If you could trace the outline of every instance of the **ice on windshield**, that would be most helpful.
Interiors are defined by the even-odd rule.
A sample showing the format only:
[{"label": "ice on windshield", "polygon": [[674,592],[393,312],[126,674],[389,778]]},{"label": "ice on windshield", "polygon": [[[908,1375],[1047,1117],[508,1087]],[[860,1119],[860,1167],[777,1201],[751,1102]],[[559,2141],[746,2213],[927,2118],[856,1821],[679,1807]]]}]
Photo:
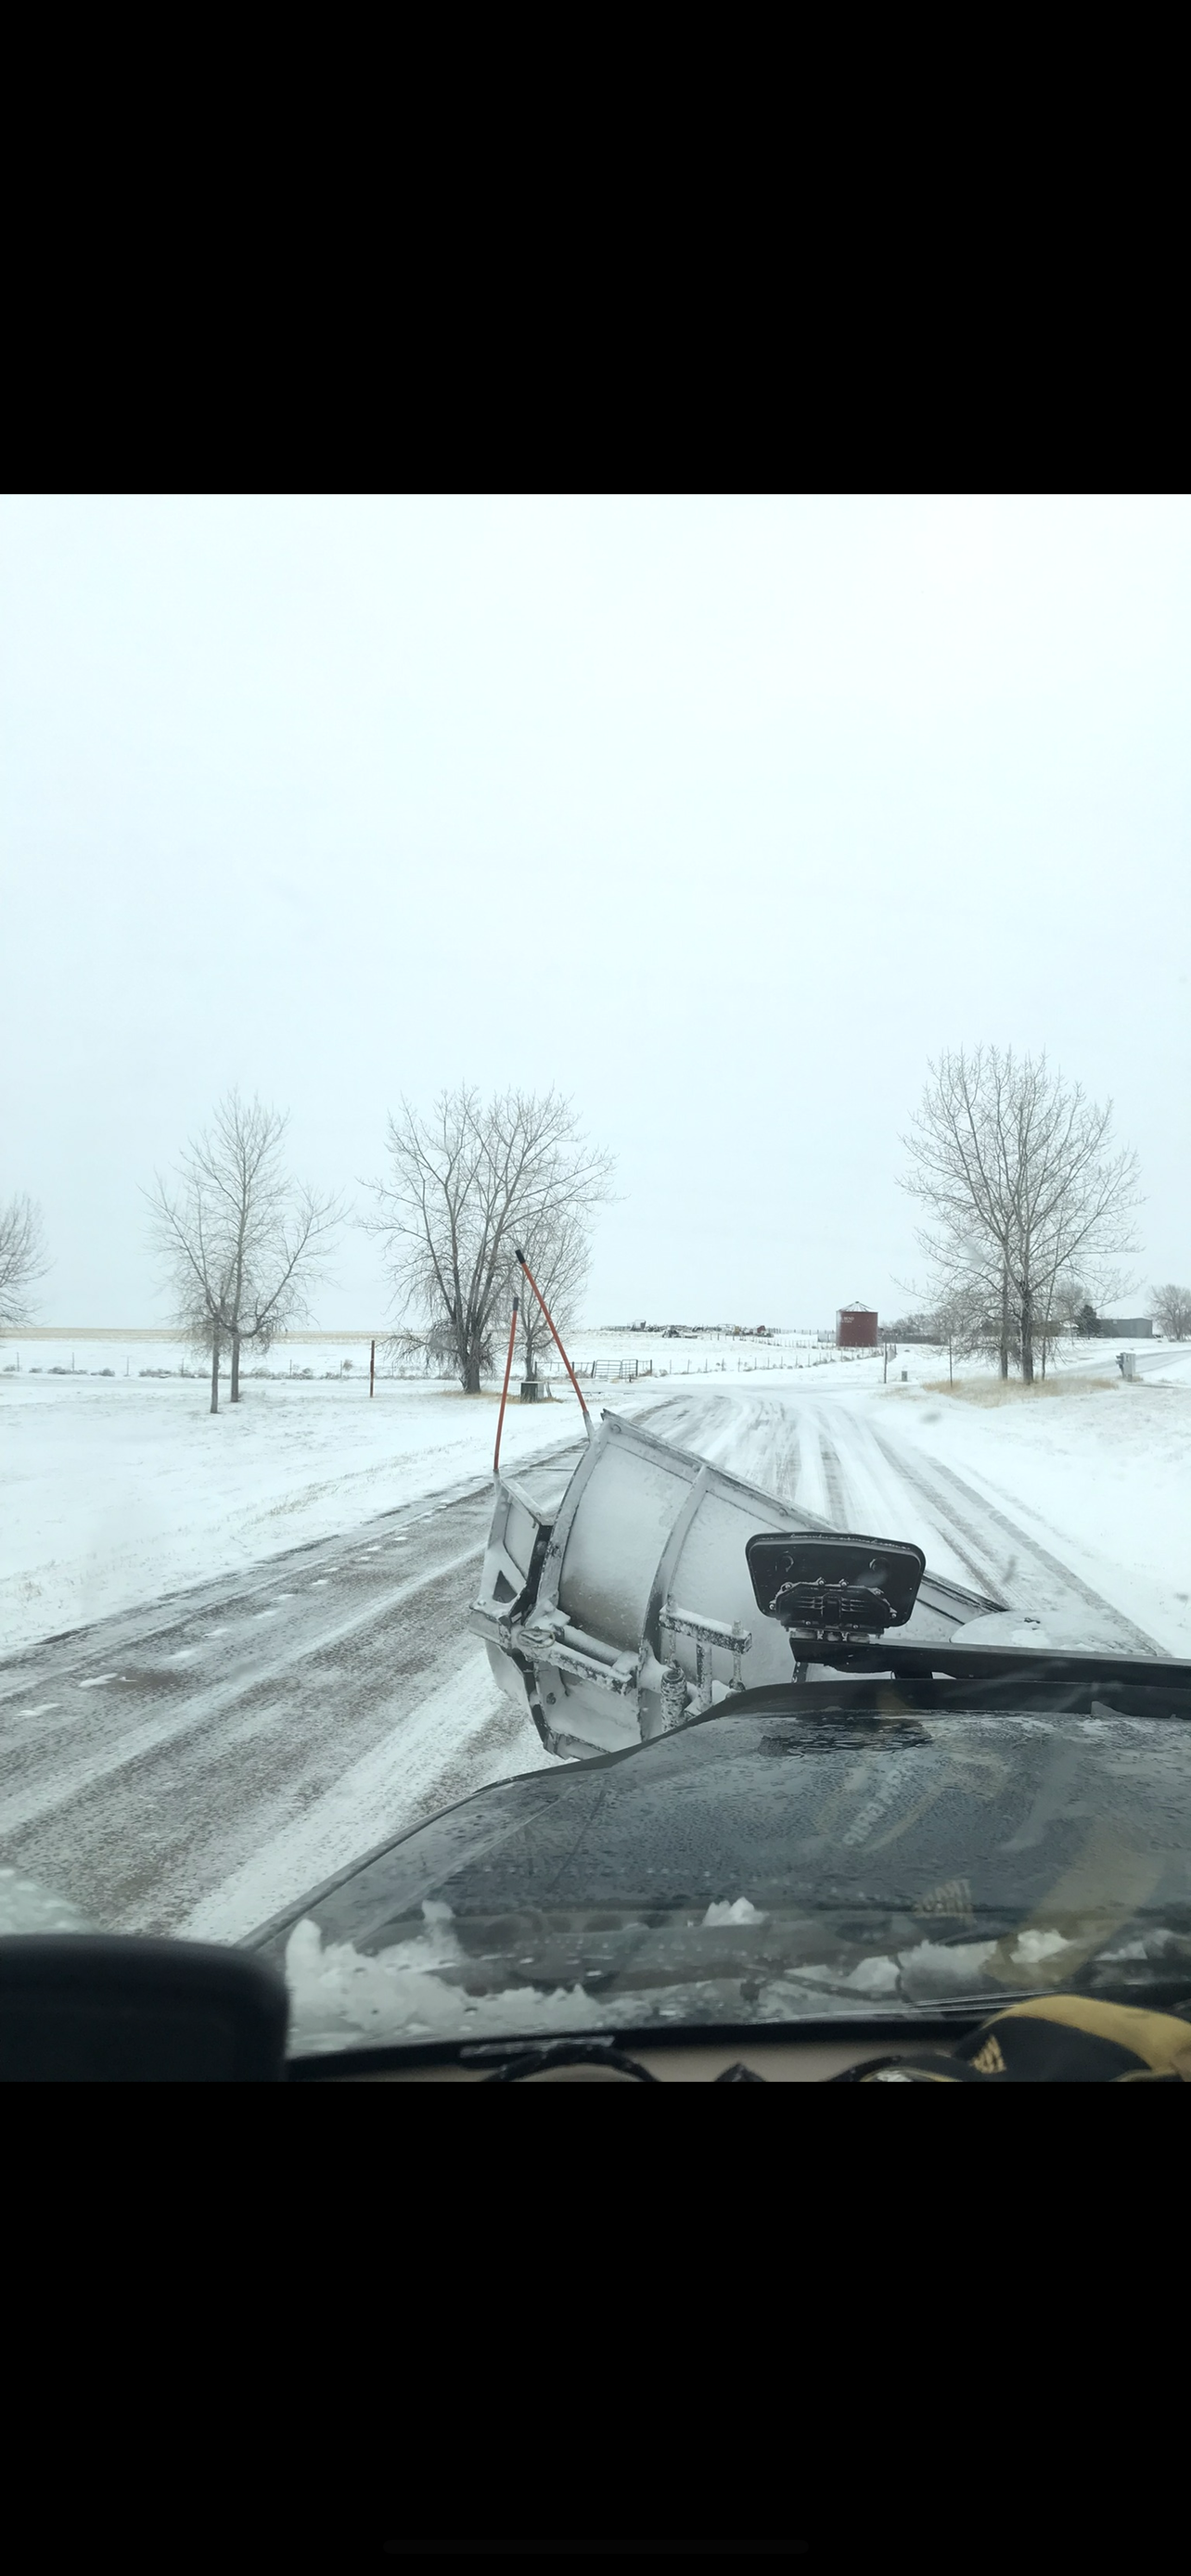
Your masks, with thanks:
[{"label": "ice on windshield", "polygon": [[[498,2035],[510,2029],[610,2028],[679,2020],[769,2022],[878,2011],[919,2013],[1110,1976],[1136,1994],[1191,1990],[1191,1773],[1181,1721],[1138,1720],[1104,1710],[1096,1721],[1026,1712],[900,1719],[850,1746],[837,1721],[722,1719],[686,1739],[657,1745],[618,1770],[515,1785],[427,1827],[347,1881],[292,1927],[284,1953],[298,2051],[396,2039]],[[711,1893],[731,1841],[748,1861],[748,1893]]]},{"label": "ice on windshield", "polygon": [[11,1867],[0,1866],[0,1937],[22,1934],[70,1933],[94,1928],[74,1904],[55,1890]]}]

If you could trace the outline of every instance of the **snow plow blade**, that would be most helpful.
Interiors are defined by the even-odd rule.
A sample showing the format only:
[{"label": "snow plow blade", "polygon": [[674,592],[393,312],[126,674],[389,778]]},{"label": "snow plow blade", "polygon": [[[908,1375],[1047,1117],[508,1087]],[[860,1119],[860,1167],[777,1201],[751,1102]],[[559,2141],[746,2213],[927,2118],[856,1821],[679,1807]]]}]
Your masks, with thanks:
[{"label": "snow plow blade", "polygon": [[[784,1630],[758,1613],[745,1557],[745,1541],[759,1531],[823,1530],[824,1522],[607,1412],[574,1471],[544,1466],[500,1475],[480,1594],[468,1624],[486,1642],[493,1670],[505,1690],[527,1708],[548,1752],[575,1757],[624,1749],[683,1725],[739,1690],[791,1679],[792,1655]],[[927,1573],[906,1639],[951,1636],[959,1624],[996,1605]]]}]

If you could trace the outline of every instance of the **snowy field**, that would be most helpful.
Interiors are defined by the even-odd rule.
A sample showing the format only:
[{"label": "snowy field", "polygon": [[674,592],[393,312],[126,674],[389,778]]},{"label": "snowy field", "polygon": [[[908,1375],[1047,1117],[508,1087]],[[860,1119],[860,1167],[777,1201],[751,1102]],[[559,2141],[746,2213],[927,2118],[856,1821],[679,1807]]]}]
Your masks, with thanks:
[{"label": "snowy field", "polygon": [[[234,1572],[490,1470],[497,1412],[495,1397],[470,1399],[436,1381],[379,1380],[374,1400],[367,1394],[368,1345],[353,1377],[322,1374],[341,1356],[341,1344],[313,1349],[320,1372],[308,1381],[287,1374],[244,1380],[242,1403],[211,1416],[206,1380],[134,1373],[179,1365],[177,1346],[85,1344],[65,1345],[67,1375],[33,1374],[46,1344],[21,1343],[22,1373],[0,1377],[0,1467],[5,1501],[0,1553],[0,1652],[167,1595],[187,1584]],[[501,1446],[510,1461],[574,1430],[579,1410],[570,1394],[566,1403],[509,1409]],[[312,1365],[310,1345],[302,1346],[298,1365]],[[118,1375],[82,1374],[118,1365]]]}]

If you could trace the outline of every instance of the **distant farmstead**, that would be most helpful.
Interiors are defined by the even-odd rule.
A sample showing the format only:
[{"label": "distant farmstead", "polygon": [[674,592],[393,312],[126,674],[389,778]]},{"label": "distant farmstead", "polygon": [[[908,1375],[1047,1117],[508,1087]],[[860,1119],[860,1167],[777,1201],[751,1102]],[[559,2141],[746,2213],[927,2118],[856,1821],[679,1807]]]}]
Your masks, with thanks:
[{"label": "distant farmstead", "polygon": [[878,1313],[856,1302],[836,1312],[836,1348],[876,1348],[878,1341]]}]

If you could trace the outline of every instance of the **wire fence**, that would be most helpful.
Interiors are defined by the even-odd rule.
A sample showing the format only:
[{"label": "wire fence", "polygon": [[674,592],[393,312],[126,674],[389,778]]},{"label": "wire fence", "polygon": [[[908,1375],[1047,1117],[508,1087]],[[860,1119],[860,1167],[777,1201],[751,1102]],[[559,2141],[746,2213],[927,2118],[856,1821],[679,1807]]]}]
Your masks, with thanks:
[{"label": "wire fence", "polygon": [[[644,1359],[638,1356],[571,1361],[577,1380],[587,1383],[624,1383],[646,1378],[662,1379],[788,1371],[856,1363],[880,1356],[873,1348],[838,1350],[832,1346],[791,1349],[774,1348],[773,1343],[761,1353],[686,1358]],[[566,1382],[566,1373],[558,1362],[540,1363],[535,1373],[540,1383]]]}]

